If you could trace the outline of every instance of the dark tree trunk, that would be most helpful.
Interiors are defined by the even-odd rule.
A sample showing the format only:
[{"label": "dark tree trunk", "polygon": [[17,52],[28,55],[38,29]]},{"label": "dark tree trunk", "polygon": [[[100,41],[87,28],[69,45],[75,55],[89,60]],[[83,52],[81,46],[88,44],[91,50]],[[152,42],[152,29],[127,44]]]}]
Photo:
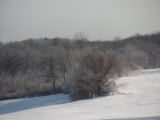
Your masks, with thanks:
[{"label": "dark tree trunk", "polygon": [[54,78],[52,81],[52,85],[53,89],[52,87],[52,93],[55,94],[56,92],[56,87],[54,86],[56,86]]},{"label": "dark tree trunk", "polygon": [[98,93],[97,92],[98,96],[101,96],[102,92],[101,94],[101,87],[99,83],[97,86],[98,88],[96,89],[98,89],[97,91]]}]

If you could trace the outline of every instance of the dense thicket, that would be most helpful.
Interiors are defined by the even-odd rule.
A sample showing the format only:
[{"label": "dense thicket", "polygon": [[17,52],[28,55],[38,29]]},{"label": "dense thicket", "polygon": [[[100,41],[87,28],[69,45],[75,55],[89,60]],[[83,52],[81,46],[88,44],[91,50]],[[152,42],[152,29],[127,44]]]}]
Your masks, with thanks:
[{"label": "dense thicket", "polygon": [[[82,78],[85,76],[87,80],[91,80],[89,78],[95,79],[96,77],[101,75],[101,79],[100,79],[94,83],[93,81],[92,84],[98,83],[102,83],[107,79],[102,74],[104,70],[109,71],[106,66],[110,64],[108,59],[113,58],[112,54],[115,56],[116,60],[120,61],[120,64],[113,64],[114,72],[113,76],[122,76],[136,74],[134,73],[141,69],[160,68],[160,33],[156,33],[148,35],[136,35],[122,40],[116,39],[113,41],[89,41],[82,33],[76,35],[75,40],[66,39],[62,38],[58,38],[50,39],[51,38],[32,39],[24,40],[24,41],[4,43],[0,42],[0,99],[5,99],[21,97],[25,97],[45,95],[55,93],[62,92],[62,87],[64,92],[69,92],[71,91],[74,96],[75,93],[70,89],[75,87],[76,81],[81,81],[76,77],[78,76]],[[98,90],[96,92],[89,88],[87,96],[90,96],[103,94],[106,89],[105,87],[100,88],[93,86],[96,88]],[[75,73],[82,73],[76,76],[75,77]],[[71,78],[74,78],[75,81],[71,82]],[[84,83],[78,86],[85,86]],[[71,86],[67,84],[73,84]],[[89,52],[85,52],[88,50]],[[94,87],[90,86],[90,88]]]}]

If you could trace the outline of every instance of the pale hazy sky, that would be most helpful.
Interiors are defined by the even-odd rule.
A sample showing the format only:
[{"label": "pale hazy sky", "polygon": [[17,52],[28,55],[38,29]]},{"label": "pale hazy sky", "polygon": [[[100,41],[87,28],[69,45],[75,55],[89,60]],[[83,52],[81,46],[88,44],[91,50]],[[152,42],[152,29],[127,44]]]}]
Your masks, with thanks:
[{"label": "pale hazy sky", "polygon": [[160,0],[0,0],[0,41],[6,41],[23,40],[29,38],[36,38],[47,37],[51,38],[58,37],[62,37],[73,38],[74,34],[80,31],[84,32],[88,35],[90,40],[95,40],[99,39],[104,40],[112,40],[116,36],[123,38],[133,35],[137,33],[143,34],[155,32],[160,30]]}]

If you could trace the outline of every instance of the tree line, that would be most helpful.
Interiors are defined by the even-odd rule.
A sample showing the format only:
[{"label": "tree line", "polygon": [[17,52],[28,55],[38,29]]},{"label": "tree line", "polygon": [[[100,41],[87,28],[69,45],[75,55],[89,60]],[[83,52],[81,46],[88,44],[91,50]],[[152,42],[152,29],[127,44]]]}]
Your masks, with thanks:
[{"label": "tree line", "polygon": [[71,98],[74,100],[94,97],[117,91],[117,87],[115,83],[115,79],[121,76],[135,75],[143,69],[160,68],[160,33],[156,33],[145,35],[139,35],[139,34],[129,37],[125,39],[121,39],[117,37],[114,41],[89,41],[87,37],[84,33],[80,32],[76,34],[74,39],[62,38],[52,38],[29,39],[21,41],[12,42],[6,43],[0,42],[0,100],[14,98],[25,97],[29,97],[53,94],[59,93],[61,92],[70,94]]}]

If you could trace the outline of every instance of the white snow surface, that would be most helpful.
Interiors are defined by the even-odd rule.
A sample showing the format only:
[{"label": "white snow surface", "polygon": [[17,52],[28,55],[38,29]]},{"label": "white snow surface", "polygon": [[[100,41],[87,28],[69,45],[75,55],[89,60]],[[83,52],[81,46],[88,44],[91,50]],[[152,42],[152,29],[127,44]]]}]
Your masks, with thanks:
[{"label": "white snow surface", "polygon": [[107,119],[114,120],[160,120],[160,69],[152,69],[148,70],[143,70],[141,74],[137,76],[131,77],[123,77],[117,80],[117,84],[125,84],[125,86],[119,88],[119,94],[91,99],[77,101],[75,102],[69,102],[69,95],[60,94],[41,97],[21,99],[11,100],[0,101],[0,120],[109,120]]}]

